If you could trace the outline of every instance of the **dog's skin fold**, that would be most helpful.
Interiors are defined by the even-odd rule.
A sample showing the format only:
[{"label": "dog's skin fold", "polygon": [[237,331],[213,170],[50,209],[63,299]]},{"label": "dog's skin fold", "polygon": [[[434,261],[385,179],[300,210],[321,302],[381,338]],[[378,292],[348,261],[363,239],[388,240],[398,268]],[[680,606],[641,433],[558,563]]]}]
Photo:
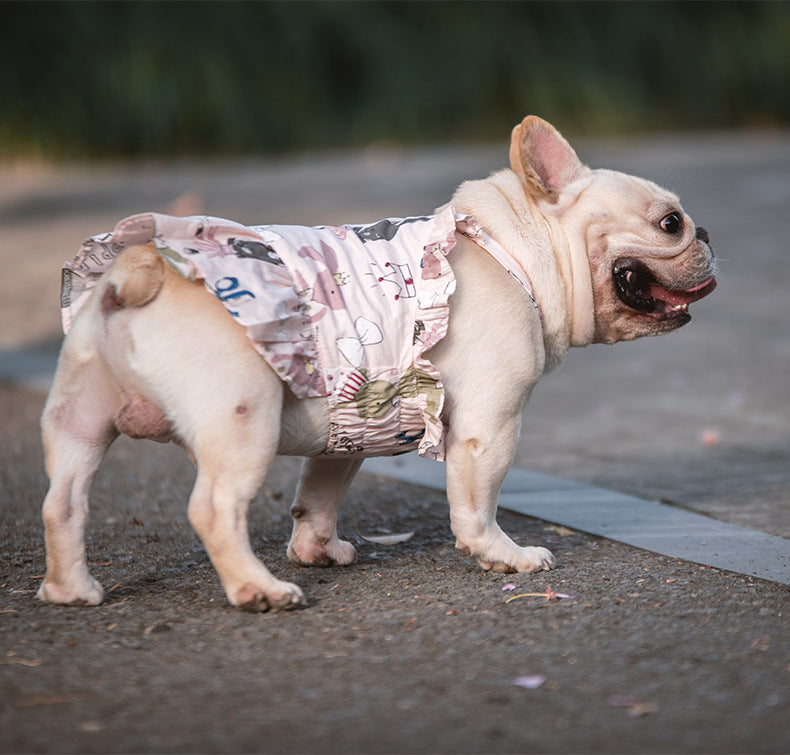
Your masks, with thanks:
[{"label": "dog's skin fold", "polygon": [[[252,552],[247,529],[247,509],[277,453],[306,456],[291,512],[295,522],[288,550],[290,560],[306,566],[347,565],[357,560],[354,546],[338,537],[336,519],[339,505],[361,464],[360,456],[327,456],[328,410],[325,398],[298,399],[250,345],[244,330],[206,288],[175,273],[151,244],[127,249],[98,283],[66,337],[41,423],[50,488],[43,505],[48,567],[38,597],[52,603],[94,605],[103,601],[103,590],[87,569],[84,539],[90,484],[107,448],[119,434],[179,443],[198,468],[188,508],[189,520],[202,539],[231,604],[251,611],[292,608],[305,602],[300,588],[274,577]],[[713,290],[714,259],[705,230],[696,228],[674,195],[643,179],[584,166],[568,143],[551,125],[531,115],[513,130],[509,169],[461,185],[450,202],[457,211],[471,215],[514,258],[531,282],[538,310],[511,274],[469,238],[459,234],[448,258],[456,279],[447,334],[428,354],[444,384],[448,500],[456,547],[487,569],[501,572],[547,570],[555,564],[551,553],[543,547],[519,547],[497,526],[498,492],[515,453],[524,405],[541,375],[561,362],[570,346],[621,341],[670,331],[688,322],[688,305]]]}]

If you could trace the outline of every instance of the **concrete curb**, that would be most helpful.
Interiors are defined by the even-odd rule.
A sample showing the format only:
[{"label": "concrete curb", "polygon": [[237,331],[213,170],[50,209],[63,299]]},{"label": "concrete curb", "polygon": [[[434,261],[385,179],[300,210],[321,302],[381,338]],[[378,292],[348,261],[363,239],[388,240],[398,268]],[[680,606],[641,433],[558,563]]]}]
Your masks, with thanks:
[{"label": "concrete curb", "polygon": [[[500,496],[500,507],[591,534],[601,536],[656,553],[784,584],[790,585],[790,540],[723,522],[679,508],[563,479],[514,468],[507,475]],[[444,465],[412,455],[392,458],[367,459],[362,471],[432,488],[446,490]]]}]

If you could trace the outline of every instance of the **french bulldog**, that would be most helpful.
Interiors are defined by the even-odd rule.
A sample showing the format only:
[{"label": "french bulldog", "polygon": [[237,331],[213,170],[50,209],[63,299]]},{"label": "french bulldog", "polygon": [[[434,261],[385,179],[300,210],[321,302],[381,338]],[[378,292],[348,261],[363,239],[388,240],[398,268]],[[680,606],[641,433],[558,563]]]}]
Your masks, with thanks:
[{"label": "french bulldog", "polygon": [[[514,457],[523,408],[539,378],[562,361],[571,346],[622,341],[672,331],[689,322],[688,306],[714,290],[714,257],[706,231],[692,222],[675,195],[640,177],[586,167],[560,133],[547,122],[530,115],[511,132],[510,168],[460,185],[448,205],[430,216],[335,228],[246,227],[216,219],[137,216],[101,238],[64,271],[64,322],[68,329],[41,422],[50,487],[43,505],[47,554],[46,575],[37,595],[46,603],[97,605],[105,594],[87,567],[84,538],[90,483],[109,445],[120,434],[179,443],[191,457],[198,471],[188,507],[188,519],[202,539],[231,605],[248,611],[290,609],[306,602],[299,586],[275,578],[252,551],[246,513],[276,454],[306,456],[292,506],[293,529],[286,553],[303,566],[349,565],[357,560],[354,546],[338,537],[336,517],[342,499],[365,457],[413,450],[446,462],[450,519],[458,550],[494,572],[528,572],[553,568],[555,559],[545,547],[519,547],[500,528],[495,520],[500,486]],[[378,350],[400,328],[395,366],[378,361]],[[401,238],[410,257],[397,260],[388,245]],[[371,311],[353,309],[351,291],[355,285]],[[353,252],[335,251],[334,239],[356,243]],[[386,302],[402,309],[391,316],[376,308]],[[271,286],[284,293],[284,301],[267,300]],[[245,306],[262,306],[250,321]]]}]

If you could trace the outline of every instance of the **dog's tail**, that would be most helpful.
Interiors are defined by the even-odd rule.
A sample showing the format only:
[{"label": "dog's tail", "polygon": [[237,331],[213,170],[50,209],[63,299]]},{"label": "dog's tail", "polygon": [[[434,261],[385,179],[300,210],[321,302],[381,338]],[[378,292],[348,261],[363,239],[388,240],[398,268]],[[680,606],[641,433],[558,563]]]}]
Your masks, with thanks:
[{"label": "dog's tail", "polygon": [[107,313],[123,308],[144,306],[155,298],[163,285],[166,273],[165,262],[151,244],[129,247],[119,256],[106,276],[101,296],[101,311]]}]

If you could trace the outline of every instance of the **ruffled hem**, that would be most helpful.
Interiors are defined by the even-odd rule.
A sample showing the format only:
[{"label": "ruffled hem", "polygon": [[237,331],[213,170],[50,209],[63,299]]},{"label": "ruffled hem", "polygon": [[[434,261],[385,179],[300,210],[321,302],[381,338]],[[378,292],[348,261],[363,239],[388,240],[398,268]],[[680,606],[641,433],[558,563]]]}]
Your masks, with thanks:
[{"label": "ruffled hem", "polygon": [[[456,222],[454,208],[448,207],[436,216],[437,230],[436,240],[425,247],[422,264],[422,292],[420,296],[415,333],[416,347],[414,358],[415,371],[412,380],[423,383],[423,390],[416,388],[421,404],[420,408],[426,433],[419,443],[418,454],[442,462],[445,457],[445,435],[446,429],[441,417],[444,404],[444,389],[439,371],[425,354],[446,336],[449,323],[449,300],[456,288],[456,278],[447,258],[456,244]],[[430,380],[436,386],[436,393],[430,389]]]}]

